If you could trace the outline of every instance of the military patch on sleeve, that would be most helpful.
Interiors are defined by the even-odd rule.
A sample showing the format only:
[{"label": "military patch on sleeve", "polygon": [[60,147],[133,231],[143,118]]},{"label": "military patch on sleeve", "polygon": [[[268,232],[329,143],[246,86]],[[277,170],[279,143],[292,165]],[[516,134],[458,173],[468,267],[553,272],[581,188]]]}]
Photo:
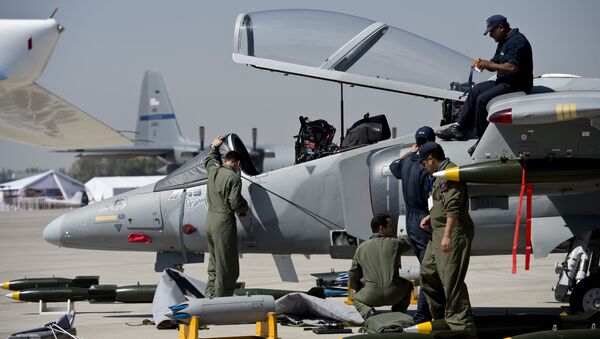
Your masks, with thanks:
[{"label": "military patch on sleeve", "polygon": [[447,191],[448,191],[448,184],[447,182],[443,182],[440,186],[441,192],[443,192],[443,193]]}]

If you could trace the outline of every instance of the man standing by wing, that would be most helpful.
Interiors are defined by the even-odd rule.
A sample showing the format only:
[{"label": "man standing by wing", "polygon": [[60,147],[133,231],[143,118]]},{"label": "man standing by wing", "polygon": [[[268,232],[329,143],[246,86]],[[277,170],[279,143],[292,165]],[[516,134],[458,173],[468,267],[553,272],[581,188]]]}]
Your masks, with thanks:
[{"label": "man standing by wing", "polygon": [[[416,144],[406,153],[400,158],[390,164],[390,170],[394,176],[402,181],[402,189],[406,210],[405,217],[407,234],[411,244],[413,251],[421,263],[425,252],[426,248],[431,238],[431,232],[420,227],[420,223],[423,218],[429,214],[428,204],[427,202],[431,188],[430,174],[421,164],[420,158],[418,154],[418,148],[422,145],[429,141],[435,141],[435,134],[433,129],[428,126],[423,126],[416,131],[415,136],[415,140]],[[417,309],[413,317],[415,323],[419,323],[431,320],[431,316],[426,298],[424,293],[419,293],[418,300]]]},{"label": "man standing by wing", "polygon": [[208,280],[205,294],[209,297],[215,297],[232,296],[239,273],[239,266],[237,232],[235,212],[241,217],[245,216],[248,209],[247,201],[241,195],[242,182],[239,174],[240,170],[241,156],[237,151],[231,151],[226,154],[222,166],[219,160],[219,146],[223,143],[220,135],[212,142],[210,151],[206,157],[204,165],[208,173],[207,193],[208,209],[206,221],[207,237],[210,256],[208,268]]},{"label": "man standing by wing", "polygon": [[[467,287],[464,282],[470,261],[471,245],[474,233],[474,225],[469,213],[469,202],[466,184],[446,180],[442,178],[436,178],[432,188],[432,207],[428,216],[421,221],[421,226],[432,230],[432,239],[428,245],[420,267],[421,287],[427,298],[433,319],[444,319],[451,329],[467,331],[470,336],[475,336],[476,332]],[[423,165],[431,174],[455,166],[446,156],[441,146],[433,142],[427,142],[418,149]]]}]

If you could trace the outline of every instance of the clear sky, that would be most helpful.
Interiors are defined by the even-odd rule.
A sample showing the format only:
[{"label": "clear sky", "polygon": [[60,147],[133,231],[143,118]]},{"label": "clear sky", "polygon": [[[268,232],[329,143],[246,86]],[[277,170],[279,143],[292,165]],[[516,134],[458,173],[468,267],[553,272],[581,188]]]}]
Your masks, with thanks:
[{"label": "clear sky", "polygon": [[[235,132],[250,144],[252,126],[259,129],[258,143],[290,143],[299,129],[298,116],[304,115],[314,119],[322,118],[339,127],[339,86],[333,83],[266,72],[235,64],[231,59],[234,23],[238,13],[283,8],[310,8],[337,11],[384,22],[425,37],[472,57],[491,58],[495,49],[495,42],[483,34],[486,17],[501,13],[531,41],[534,54],[534,74],[553,73],[569,73],[592,77],[600,76],[599,1],[514,0],[494,1],[359,1],[337,0],[252,1],[112,0],[64,0],[50,1],[28,0],[0,0],[0,18],[44,19],[58,6],[57,20],[66,27],[48,64],[38,83],[117,130],[134,130],[142,76],[147,69],[159,69],[162,73],[183,134],[190,139],[198,141],[198,125],[207,126],[207,143],[218,134]],[[346,88],[345,93],[346,128],[366,112],[386,114],[391,126],[397,126],[399,135],[412,133],[422,125],[438,126],[441,115],[441,103],[426,99],[359,88]],[[27,167],[58,168],[71,166],[75,155],[58,154],[35,147],[0,141],[0,168],[23,169]]]}]

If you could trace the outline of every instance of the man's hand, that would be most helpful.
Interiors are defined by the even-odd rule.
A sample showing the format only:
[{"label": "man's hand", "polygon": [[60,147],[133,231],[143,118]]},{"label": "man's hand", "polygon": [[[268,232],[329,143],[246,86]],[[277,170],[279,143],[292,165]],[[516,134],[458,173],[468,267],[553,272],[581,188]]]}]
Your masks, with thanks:
[{"label": "man's hand", "polygon": [[451,242],[451,238],[449,237],[450,236],[444,235],[441,242],[441,248],[444,253],[447,253],[451,251],[452,247]]},{"label": "man's hand", "polygon": [[222,143],[223,142],[222,137],[220,134],[216,139],[214,139],[211,145],[211,146],[217,148],[215,147],[219,147]]},{"label": "man's hand", "polygon": [[479,59],[477,65],[478,68],[482,70],[487,70],[492,71],[494,70],[490,68],[492,64],[492,62],[483,59]]},{"label": "man's hand", "polygon": [[431,217],[432,216],[428,215],[422,219],[420,223],[420,227],[425,230],[430,230],[431,228]]}]

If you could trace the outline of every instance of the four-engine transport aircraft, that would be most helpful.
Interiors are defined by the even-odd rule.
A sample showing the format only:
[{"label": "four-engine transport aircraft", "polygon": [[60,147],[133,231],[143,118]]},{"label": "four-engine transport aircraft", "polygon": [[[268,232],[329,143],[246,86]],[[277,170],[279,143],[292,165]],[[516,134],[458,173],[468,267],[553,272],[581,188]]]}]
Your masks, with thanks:
[{"label": "four-engine transport aircraft", "polygon": [[[440,141],[449,157],[463,168],[454,172],[454,179],[478,181],[469,183],[471,215],[476,226],[472,255],[510,254],[520,201],[521,165],[526,157],[527,177],[533,188],[531,234],[534,257],[544,257],[557,248],[568,250],[555,291],[557,300],[569,300],[575,312],[599,307],[600,279],[598,273],[600,212],[595,206],[600,197],[600,132],[594,127],[600,112],[600,79],[548,76],[535,79],[535,90],[530,96],[519,93],[498,97],[489,104],[491,123],[471,159],[466,152],[474,141]],[[380,22],[332,12],[305,10],[283,10],[241,14],[236,23],[233,58],[237,62],[263,69],[443,100],[443,110],[447,121],[456,102],[460,100],[472,59],[426,39]],[[247,159],[242,167],[243,194],[250,204],[250,213],[237,221],[240,253],[272,253],[279,256],[282,269],[290,268],[289,254],[328,254],[337,258],[350,258],[359,239],[368,239],[370,233],[367,224],[374,213],[399,214],[399,225],[403,225],[404,206],[401,185],[390,173],[389,164],[414,145],[413,134],[339,152],[269,172],[257,173]],[[207,248],[206,233],[203,223],[206,216],[206,174],[202,166],[202,156],[198,156],[159,182],[68,213],[51,222],[44,230],[44,239],[58,246],[93,249],[157,252],[157,268],[202,260]],[[245,153],[244,145],[235,135],[230,135],[220,150],[235,149]],[[525,245],[526,231],[525,226],[520,230],[521,247]],[[484,80],[476,73],[474,82]]]},{"label": "four-engine transport aircraft", "polygon": [[35,83],[45,67],[64,28],[51,16],[48,20],[22,20],[0,19],[0,47],[2,51],[0,55],[0,137],[11,141],[33,145],[55,150],[78,147],[105,147],[131,144],[127,138]]},{"label": "four-engine transport aircraft", "polygon": [[[133,145],[112,147],[102,147],[67,149],[59,152],[72,152],[77,153],[81,156],[94,157],[111,157],[128,158],[140,156],[153,156],[166,164],[166,173],[169,174],[188,160],[192,159],[204,150],[203,134],[204,128],[200,129],[200,143],[185,138],[182,134],[161,73],[157,70],[150,70],[145,72],[142,83],[138,109],[137,122]],[[253,161],[258,168],[275,169],[293,163],[292,146],[276,145],[256,146],[256,129],[253,129],[253,146],[250,154]]]}]

